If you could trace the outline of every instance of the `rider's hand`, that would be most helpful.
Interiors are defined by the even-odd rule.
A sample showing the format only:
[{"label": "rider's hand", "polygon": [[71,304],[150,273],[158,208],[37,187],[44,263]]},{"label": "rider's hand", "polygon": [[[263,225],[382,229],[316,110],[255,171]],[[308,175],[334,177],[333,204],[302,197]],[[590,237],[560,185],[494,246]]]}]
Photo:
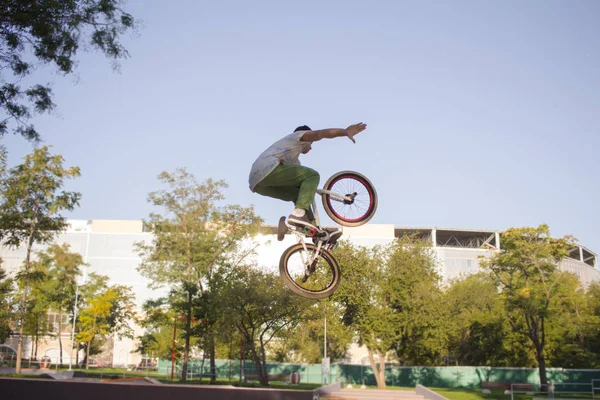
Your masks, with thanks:
[{"label": "rider's hand", "polygon": [[366,128],[366,124],[362,123],[360,123],[348,126],[348,128],[346,128],[347,135],[350,140],[354,143],[356,143],[354,139],[354,136],[359,133],[365,130]]}]

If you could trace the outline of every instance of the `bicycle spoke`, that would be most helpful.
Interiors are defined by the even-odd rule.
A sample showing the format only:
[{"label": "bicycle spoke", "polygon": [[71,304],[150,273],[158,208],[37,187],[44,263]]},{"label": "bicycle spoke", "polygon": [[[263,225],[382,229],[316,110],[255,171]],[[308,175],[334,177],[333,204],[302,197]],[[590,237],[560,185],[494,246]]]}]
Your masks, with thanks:
[{"label": "bicycle spoke", "polygon": [[[353,179],[345,179],[338,183],[343,193],[348,194],[357,193],[357,195],[354,199],[354,204],[348,205],[341,203],[332,205],[336,212],[346,218],[354,219],[362,216],[368,210],[370,203],[369,192],[361,183]],[[339,189],[335,184],[331,191],[339,192]]]},{"label": "bicycle spoke", "polygon": [[314,269],[312,271],[310,260],[313,259],[311,251],[306,252],[302,249],[290,255],[287,267],[288,273],[291,279],[300,287],[308,291],[321,291],[326,289],[333,283],[334,277],[331,266],[323,257],[319,256],[312,262]]},{"label": "bicycle spoke", "polygon": [[358,226],[369,220],[372,216],[377,206],[377,196],[375,190],[367,179],[356,173],[348,172],[350,173],[343,173],[329,180],[327,184],[326,190],[336,193],[345,197],[345,201],[339,201],[335,196],[327,195],[323,198],[323,202],[330,217],[335,221],[343,225],[350,226]]}]

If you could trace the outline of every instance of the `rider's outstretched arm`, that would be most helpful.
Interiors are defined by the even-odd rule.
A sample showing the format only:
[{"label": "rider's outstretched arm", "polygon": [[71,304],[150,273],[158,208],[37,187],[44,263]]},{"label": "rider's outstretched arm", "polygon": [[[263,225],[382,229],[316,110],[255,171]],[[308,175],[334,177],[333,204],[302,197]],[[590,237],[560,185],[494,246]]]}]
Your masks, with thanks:
[{"label": "rider's outstretched arm", "polygon": [[362,123],[351,125],[345,129],[336,128],[319,130],[309,131],[304,134],[301,138],[301,141],[311,142],[318,141],[322,139],[329,139],[339,137],[347,137],[355,143],[354,136],[359,133],[366,129],[366,124]]}]

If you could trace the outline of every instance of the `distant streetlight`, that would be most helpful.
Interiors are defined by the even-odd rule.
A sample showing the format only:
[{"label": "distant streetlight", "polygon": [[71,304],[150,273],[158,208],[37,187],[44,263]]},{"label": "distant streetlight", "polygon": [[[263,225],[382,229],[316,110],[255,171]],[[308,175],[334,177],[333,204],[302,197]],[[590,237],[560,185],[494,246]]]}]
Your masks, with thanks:
[{"label": "distant streetlight", "polygon": [[[73,315],[73,319],[71,337],[71,347],[69,363],[69,371],[72,371],[73,351],[74,346],[75,342],[74,341],[75,328],[77,317],[78,307],[79,283],[76,287],[76,292],[74,308]],[[81,285],[85,284],[87,276],[87,260],[90,238],[90,234],[88,231],[87,236],[86,247],[84,257],[83,259],[84,263],[84,273],[83,280]],[[79,350],[77,347],[77,354]],[[59,335],[61,334],[59,331]]]},{"label": "distant streetlight", "polygon": [[327,325],[326,310],[326,306],[325,304],[324,313],[324,354],[322,364],[322,374],[323,382],[325,385],[328,381],[328,376],[330,369],[330,361],[328,357],[327,356]]},{"label": "distant streetlight", "polygon": [[361,360],[361,370],[362,380],[362,384],[361,388],[364,389],[366,388],[365,384],[364,373],[364,365],[366,361],[366,359],[364,356]]}]

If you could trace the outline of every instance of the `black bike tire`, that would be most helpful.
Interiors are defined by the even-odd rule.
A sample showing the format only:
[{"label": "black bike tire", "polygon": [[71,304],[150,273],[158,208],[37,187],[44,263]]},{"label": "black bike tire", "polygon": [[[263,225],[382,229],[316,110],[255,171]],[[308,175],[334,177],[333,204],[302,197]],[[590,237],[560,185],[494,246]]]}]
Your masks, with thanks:
[{"label": "black bike tire", "polygon": [[[334,274],[334,278],[329,286],[325,290],[317,291],[308,291],[297,285],[290,276],[287,269],[287,264],[289,259],[292,254],[299,250],[304,250],[303,244],[299,243],[288,247],[283,253],[280,259],[280,275],[285,285],[293,292],[307,299],[322,299],[331,296],[337,289],[341,281],[341,274],[339,266],[336,260],[331,253],[324,249],[320,249],[320,257],[323,257],[330,266]],[[312,244],[306,243],[306,248],[312,250],[313,250],[317,247]]]},{"label": "black bike tire", "polygon": [[331,187],[338,177],[344,175],[354,177],[365,185],[372,195],[373,199],[373,203],[367,213],[361,217],[359,221],[349,222],[337,216],[335,212],[331,209],[329,200],[331,196],[326,194],[322,196],[322,203],[325,211],[330,218],[337,223],[343,226],[352,227],[360,226],[366,224],[374,215],[377,209],[378,203],[378,198],[376,190],[373,184],[366,176],[354,171],[341,171],[331,176],[326,182],[324,186],[324,190],[331,190]]}]

